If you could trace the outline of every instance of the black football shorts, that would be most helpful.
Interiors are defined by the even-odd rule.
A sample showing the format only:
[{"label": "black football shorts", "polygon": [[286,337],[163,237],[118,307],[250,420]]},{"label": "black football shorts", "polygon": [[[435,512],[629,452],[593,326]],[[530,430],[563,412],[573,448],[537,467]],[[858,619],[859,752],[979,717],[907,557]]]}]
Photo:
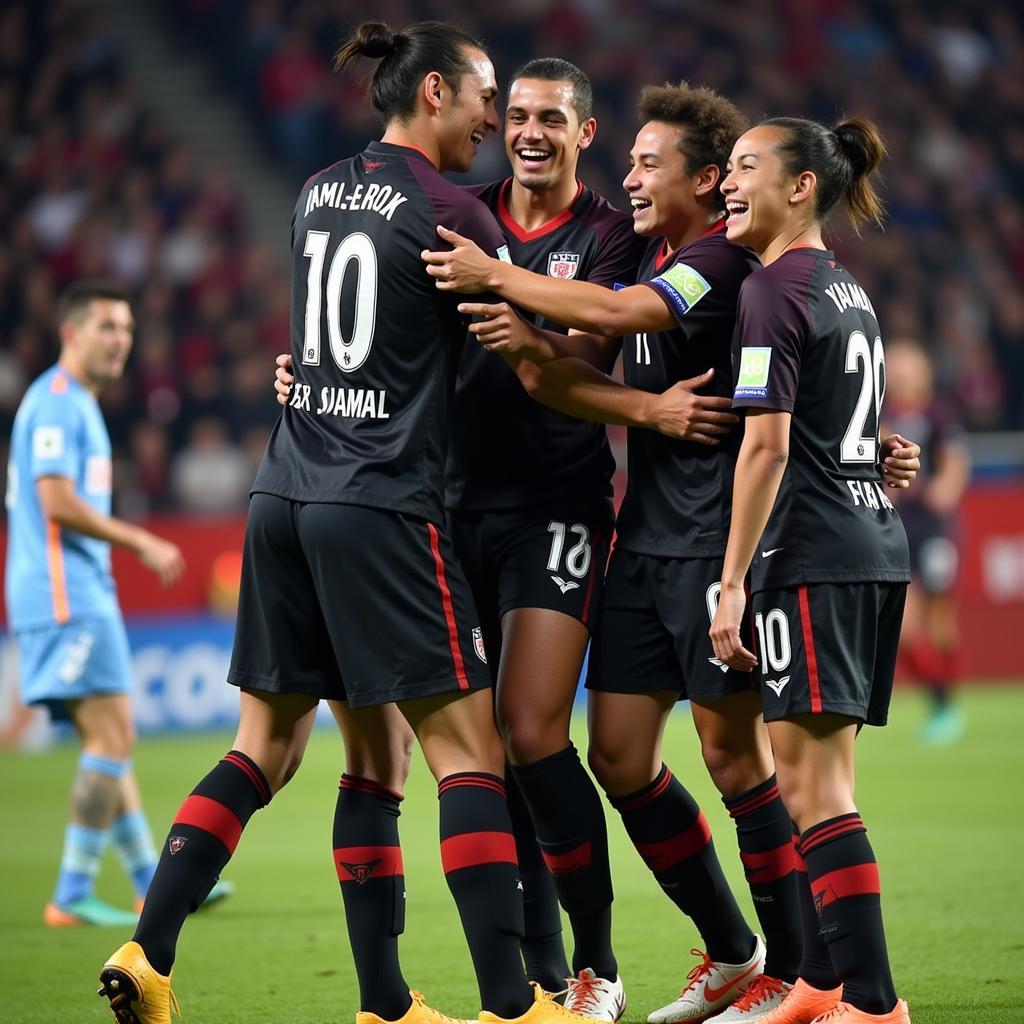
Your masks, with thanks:
[{"label": "black football shorts", "polygon": [[612,504],[605,497],[577,502],[542,505],[523,509],[476,511],[448,510],[448,525],[455,552],[464,569],[489,637],[500,629],[500,619],[506,612],[518,608],[543,608],[562,612],[590,627],[600,603],[614,519]]},{"label": "black football shorts", "polygon": [[354,505],[298,502],[259,492],[252,497],[246,529],[237,623],[228,681],[240,687],[275,693],[304,693],[323,699],[343,699],[356,708],[490,686],[482,637],[470,592],[444,529],[417,517]]},{"label": "black football shorts", "polygon": [[674,690],[680,698],[701,702],[715,701],[755,687],[753,675],[728,669],[715,659],[709,632],[720,592],[721,558],[683,558],[640,554],[618,547],[612,552],[605,584],[605,590],[590,649],[586,688],[613,693],[643,693]]},{"label": "black football shorts", "polygon": [[906,583],[820,583],[791,588],[770,590],[753,594],[752,605],[765,721],[782,720],[799,714],[832,713],[845,715],[869,725],[883,726],[887,719],[906,594]]}]

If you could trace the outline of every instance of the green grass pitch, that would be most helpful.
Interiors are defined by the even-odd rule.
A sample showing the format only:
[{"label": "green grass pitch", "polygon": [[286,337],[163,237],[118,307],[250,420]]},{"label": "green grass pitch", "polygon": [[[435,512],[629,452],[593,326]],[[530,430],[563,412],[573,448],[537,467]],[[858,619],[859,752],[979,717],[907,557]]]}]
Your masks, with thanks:
[{"label": "green grass pitch", "polygon": [[[860,740],[858,801],[881,864],[886,923],[897,988],[909,1001],[915,1024],[1024,1022],[1024,885],[1019,857],[1024,845],[1024,688],[964,691],[969,730],[957,747],[940,750],[922,748],[915,740],[923,703],[917,694],[899,694],[887,730],[868,730]],[[227,905],[187,921],[174,973],[186,1024],[321,1024],[351,1021],[357,1008],[354,978],[329,849],[336,782],[343,765],[340,743],[332,729],[316,730],[299,776],[271,807],[254,817],[225,876],[237,881],[238,893]],[[71,745],[39,755],[0,754],[0,1021],[14,1024],[109,1021],[104,1002],[94,995],[98,965],[126,936],[113,929],[45,929],[40,918],[58,863],[66,794],[77,752]],[[439,868],[434,787],[418,754],[401,822],[408,891],[408,921],[402,948],[407,979],[442,1010],[469,1017],[477,1012],[475,986],[458,919]],[[631,1003],[626,1019],[633,1023],[674,996],[694,962],[688,951],[699,942],[691,924],[674,910],[632,851],[616,817],[609,819],[616,893],[615,932],[620,968]],[[158,842],[181,799],[230,744],[226,734],[145,739],[137,753],[137,768]],[[675,714],[665,746],[670,765],[702,804],[714,831],[718,852],[751,923],[755,920],[740,869],[732,827],[702,768],[689,714]],[[129,890],[111,854],[98,891],[112,901],[128,904]]]}]

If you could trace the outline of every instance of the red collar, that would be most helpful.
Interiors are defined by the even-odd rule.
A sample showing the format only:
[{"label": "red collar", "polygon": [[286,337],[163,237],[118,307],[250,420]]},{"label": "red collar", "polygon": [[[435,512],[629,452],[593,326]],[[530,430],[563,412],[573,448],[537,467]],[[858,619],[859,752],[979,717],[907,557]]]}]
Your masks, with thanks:
[{"label": "red collar", "polygon": [[573,218],[572,207],[579,198],[584,189],[583,183],[578,181],[578,188],[570,206],[554,217],[537,228],[530,231],[525,230],[512,216],[507,205],[506,196],[510,190],[512,183],[512,177],[503,182],[499,191],[498,208],[499,218],[506,229],[519,241],[523,243],[535,240],[557,229]]}]

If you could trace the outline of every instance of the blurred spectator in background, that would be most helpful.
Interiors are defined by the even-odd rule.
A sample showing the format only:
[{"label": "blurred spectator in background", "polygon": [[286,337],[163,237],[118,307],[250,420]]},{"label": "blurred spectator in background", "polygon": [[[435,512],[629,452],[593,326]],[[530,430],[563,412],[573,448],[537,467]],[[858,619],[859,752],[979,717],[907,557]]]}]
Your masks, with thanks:
[{"label": "blurred spectator in background", "polygon": [[930,713],[921,734],[928,744],[943,745],[955,742],[963,731],[965,719],[951,697],[959,672],[960,644],[955,592],[959,563],[959,526],[956,512],[970,478],[970,464],[964,431],[949,406],[934,394],[934,370],[925,348],[916,340],[897,338],[886,343],[885,431],[908,432],[922,445],[922,467],[914,488],[893,494],[908,536],[913,579],[907,593],[900,653],[901,666],[914,679],[927,685],[930,697]]},{"label": "blurred spectator in background", "polygon": [[183,509],[205,515],[239,513],[245,510],[249,486],[253,479],[253,470],[244,453],[230,442],[223,420],[213,416],[205,416],[192,423],[188,445],[175,456],[171,469],[171,487],[177,503]]}]

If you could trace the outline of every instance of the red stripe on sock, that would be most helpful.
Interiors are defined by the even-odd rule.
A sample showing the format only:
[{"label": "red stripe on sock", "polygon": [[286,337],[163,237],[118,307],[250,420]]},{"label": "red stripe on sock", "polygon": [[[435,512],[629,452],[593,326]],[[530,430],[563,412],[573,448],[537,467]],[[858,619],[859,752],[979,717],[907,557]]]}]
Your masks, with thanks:
[{"label": "red stripe on sock", "polygon": [[243,831],[243,826],[235,814],[225,805],[209,798],[192,794],[182,804],[174,821],[173,825],[189,825],[210,833],[222,842],[232,855]]},{"label": "red stripe on sock", "polygon": [[346,773],[342,775],[339,784],[340,789],[356,791],[387,798],[400,802],[404,799],[401,793],[396,792],[385,787],[376,781],[362,777],[351,776]]},{"label": "red stripe on sock", "polygon": [[793,842],[790,841],[771,850],[753,853],[741,851],[740,856],[748,883],[755,884],[772,882],[782,878],[797,870],[796,855]]},{"label": "red stripe on sock", "polygon": [[711,831],[702,811],[695,822],[684,831],[668,839],[649,843],[636,843],[636,848],[649,868],[655,873],[667,870],[703,851],[711,841]]},{"label": "red stripe on sock", "polygon": [[442,599],[442,606],[449,637],[449,643],[454,665],[455,673],[459,688],[465,690],[470,688],[461,652],[451,593],[447,583],[445,569],[442,556],[440,552],[438,531],[433,524],[427,523],[430,540],[430,546],[435,564],[435,573]]},{"label": "red stripe on sock", "polygon": [[507,794],[505,786],[497,777],[468,775],[459,775],[445,777],[438,785],[438,792],[439,796],[453,789],[466,786],[489,789],[506,798]]},{"label": "red stripe on sock", "polygon": [[818,878],[811,880],[811,887],[816,905],[820,907],[826,906],[840,899],[860,895],[880,895],[880,881],[877,863],[873,862],[834,870],[826,873]]},{"label": "red stripe on sock", "polygon": [[856,817],[818,827],[819,830],[803,837],[801,841],[801,850],[804,855],[820,846],[824,843],[850,832],[864,829],[863,822],[859,815]]},{"label": "red stripe on sock", "polygon": [[360,846],[338,848],[334,849],[334,860],[339,881],[343,883],[353,881],[359,884],[363,884],[372,878],[390,877],[404,874],[401,848],[397,846]]},{"label": "red stripe on sock", "polygon": [[237,767],[245,773],[257,791],[265,805],[270,802],[271,796],[269,785],[263,775],[245,760],[232,753],[228,753],[222,760],[228,762]]},{"label": "red stripe on sock", "polygon": [[565,875],[589,867],[592,860],[592,844],[589,840],[564,853],[554,854],[541,850],[543,859],[549,870],[554,875]]},{"label": "red stripe on sock", "polygon": [[807,874],[807,867],[802,855],[802,850],[798,834],[792,837],[792,845],[795,864],[795,870],[799,873]]},{"label": "red stripe on sock", "polygon": [[443,870],[447,874],[460,869],[495,863],[504,863],[517,864],[515,841],[512,833],[501,831],[482,831],[461,834],[442,840],[440,845]]},{"label": "red stripe on sock", "polygon": [[634,796],[621,799],[613,799],[613,804],[620,813],[636,810],[652,802],[666,790],[672,779],[671,772],[664,766],[661,775],[653,783],[650,789]]},{"label": "red stripe on sock", "polygon": [[779,797],[778,785],[774,785],[764,793],[744,799],[739,803],[733,806],[726,806],[731,817],[738,818],[752,813],[775,800]]},{"label": "red stripe on sock", "polygon": [[802,586],[798,589],[801,618],[809,685],[811,713],[820,713],[822,709],[819,676],[809,606],[808,590],[806,586]]}]

